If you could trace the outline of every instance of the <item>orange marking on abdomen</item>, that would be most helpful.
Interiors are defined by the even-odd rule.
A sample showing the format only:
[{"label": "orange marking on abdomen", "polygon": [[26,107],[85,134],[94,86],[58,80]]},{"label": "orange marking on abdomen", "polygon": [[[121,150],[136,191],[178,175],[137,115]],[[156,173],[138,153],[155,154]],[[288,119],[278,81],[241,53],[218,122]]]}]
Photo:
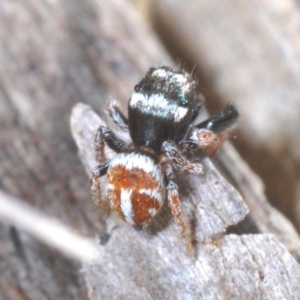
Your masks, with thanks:
[{"label": "orange marking on abdomen", "polygon": [[[165,190],[163,176],[161,173],[161,179],[159,182],[152,172],[146,172],[141,168],[134,167],[136,168],[127,169],[123,164],[117,164],[108,169],[107,175],[107,181],[108,185],[107,194],[108,200],[111,208],[116,214],[118,216],[125,221],[133,225],[143,225],[152,219],[154,215],[156,215],[163,203],[165,196]],[[160,169],[156,169],[156,174],[160,174]],[[159,168],[159,166],[154,165],[154,167]]]}]

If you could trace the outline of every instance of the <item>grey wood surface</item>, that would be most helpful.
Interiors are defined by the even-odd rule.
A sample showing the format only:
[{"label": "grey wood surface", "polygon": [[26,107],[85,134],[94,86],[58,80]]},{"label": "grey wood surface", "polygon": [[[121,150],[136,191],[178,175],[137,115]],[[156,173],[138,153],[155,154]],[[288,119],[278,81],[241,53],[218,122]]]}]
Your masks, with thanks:
[{"label": "grey wood surface", "polygon": [[[299,258],[299,237],[290,223],[278,212],[270,207],[265,198],[261,184],[236,153],[230,146],[225,147],[216,160],[221,169],[242,193],[244,199],[251,210],[252,216],[228,231],[243,234],[239,236],[233,234],[212,242],[197,244],[195,258],[188,257],[176,226],[171,222],[166,225],[167,214],[161,227],[160,221],[148,231],[136,231],[113,216],[105,221],[91,199],[87,176],[77,154],[77,148],[71,136],[69,121],[72,108],[78,102],[87,103],[103,117],[102,106],[110,99],[117,99],[125,109],[133,87],[149,67],[174,64],[157,38],[128,3],[120,0],[104,1],[85,0],[66,1],[4,0],[0,6],[0,188],[76,230],[83,235],[100,237],[99,260],[91,265],[81,265],[42,244],[23,232],[16,224],[0,223],[0,299],[132,299],[139,296],[146,299],[182,299],[196,296],[205,299],[256,299],[259,294],[262,299],[297,299],[299,292],[299,266],[288,252]],[[207,241],[211,235],[240,219],[242,214],[227,206],[230,192],[236,204],[241,203],[238,195],[215,169],[209,160],[205,160],[205,165],[209,171],[199,180],[204,183],[199,189],[212,188],[211,179],[218,179],[226,195],[215,194],[226,203],[217,203],[224,212],[228,212],[227,221],[218,225],[213,222],[211,228],[217,228],[214,232],[198,227],[198,239]],[[91,132],[79,139],[86,142],[87,153],[79,151],[86,168],[93,165]],[[96,130],[98,123],[83,119],[81,128]],[[209,197],[204,193],[198,196],[211,207],[213,196]],[[182,202],[188,212],[188,199]],[[79,109],[77,121],[83,116]],[[204,213],[209,214],[212,210],[205,209]],[[274,236],[260,234],[271,232]],[[235,165],[235,173],[229,170]],[[244,235],[249,232],[257,234],[253,235]]]}]

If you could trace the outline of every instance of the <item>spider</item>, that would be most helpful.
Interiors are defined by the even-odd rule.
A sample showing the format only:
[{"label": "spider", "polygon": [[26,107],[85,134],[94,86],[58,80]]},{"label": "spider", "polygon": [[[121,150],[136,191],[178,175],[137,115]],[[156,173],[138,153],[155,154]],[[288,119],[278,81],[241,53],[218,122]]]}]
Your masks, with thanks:
[{"label": "spider", "polygon": [[[157,68],[151,68],[136,86],[128,104],[128,119],[123,114],[115,101],[109,102],[106,107],[106,111],[116,125],[121,129],[129,132],[133,143],[127,144],[116,136],[110,128],[101,125],[96,133],[95,144],[96,160],[100,163],[91,173],[90,183],[94,201],[98,203],[104,214],[108,214],[111,210],[124,221],[134,226],[139,227],[148,223],[158,212],[167,198],[172,215],[179,226],[188,251],[192,251],[192,238],[187,223],[184,219],[181,209],[177,180],[173,170],[180,169],[198,175],[204,173],[201,163],[193,161],[189,158],[197,151],[209,156],[217,151],[236,123],[238,118],[238,112],[233,105],[228,105],[218,113],[198,124],[192,125],[200,111],[203,101],[202,96],[196,94],[196,83],[186,71],[175,71],[167,66]],[[106,160],[104,152],[105,144],[118,154],[112,160]],[[106,174],[106,192],[103,198],[99,178]]]}]

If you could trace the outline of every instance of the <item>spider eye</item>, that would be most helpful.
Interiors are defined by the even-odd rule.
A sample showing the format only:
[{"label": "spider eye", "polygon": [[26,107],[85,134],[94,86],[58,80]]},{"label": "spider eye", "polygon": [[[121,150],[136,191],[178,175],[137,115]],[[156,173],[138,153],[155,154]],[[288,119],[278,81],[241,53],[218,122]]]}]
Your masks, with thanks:
[{"label": "spider eye", "polygon": [[140,88],[139,85],[135,85],[134,90],[135,92],[139,92]]},{"label": "spider eye", "polygon": [[187,107],[188,105],[188,100],[183,96],[180,98],[179,105],[183,107]]}]

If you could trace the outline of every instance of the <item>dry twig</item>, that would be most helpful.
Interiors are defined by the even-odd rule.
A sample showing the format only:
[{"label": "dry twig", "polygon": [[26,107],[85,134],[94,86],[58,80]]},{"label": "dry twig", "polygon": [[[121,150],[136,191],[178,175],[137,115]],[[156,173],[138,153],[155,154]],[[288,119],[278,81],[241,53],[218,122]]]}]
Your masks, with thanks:
[{"label": "dry twig", "polygon": [[63,253],[67,258],[71,258],[90,263],[96,260],[99,255],[99,250],[91,239],[85,238],[76,233],[55,219],[49,217],[19,200],[4,192],[0,191],[0,219],[9,225],[18,228],[21,232],[25,232],[40,241],[52,248],[56,249]]}]

